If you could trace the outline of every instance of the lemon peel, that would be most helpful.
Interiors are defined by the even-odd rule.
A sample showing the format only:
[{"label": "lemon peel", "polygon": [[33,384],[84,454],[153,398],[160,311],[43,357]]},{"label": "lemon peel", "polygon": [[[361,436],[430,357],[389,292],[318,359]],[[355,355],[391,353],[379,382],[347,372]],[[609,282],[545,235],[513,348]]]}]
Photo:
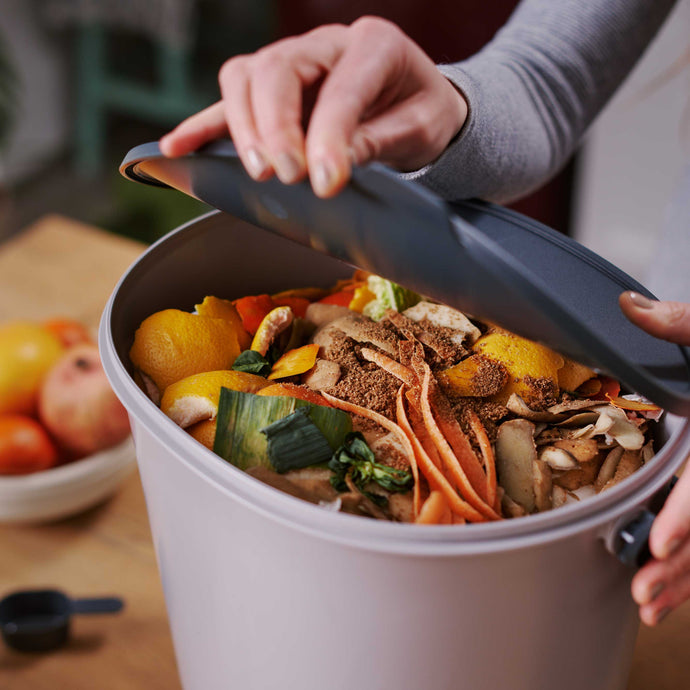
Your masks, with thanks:
[{"label": "lemon peel", "polygon": [[161,410],[176,423],[181,427],[186,428],[201,421],[216,418],[221,387],[244,392],[254,393],[270,384],[265,378],[250,373],[230,370],[221,370],[195,374],[174,383],[166,388],[161,399]]},{"label": "lemon peel", "polygon": [[545,379],[551,382],[555,393],[558,393],[558,371],[564,366],[564,358],[556,352],[536,342],[505,332],[492,332],[478,339],[473,347],[474,351],[499,362],[504,366],[508,373],[507,383],[496,397],[500,401],[506,401],[514,392],[528,402],[534,395],[533,381],[541,379]]}]

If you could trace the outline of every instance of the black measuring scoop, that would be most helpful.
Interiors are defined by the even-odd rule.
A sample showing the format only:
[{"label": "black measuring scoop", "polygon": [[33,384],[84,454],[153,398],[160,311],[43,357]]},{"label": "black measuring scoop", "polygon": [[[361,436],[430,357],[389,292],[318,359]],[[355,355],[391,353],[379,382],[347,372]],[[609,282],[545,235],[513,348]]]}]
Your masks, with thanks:
[{"label": "black measuring scoop", "polygon": [[10,647],[22,652],[40,652],[54,649],[64,644],[69,637],[70,619],[73,614],[94,614],[119,612],[124,606],[123,601],[116,597],[72,599],[59,590],[27,590],[13,593],[0,600],[0,627],[4,641]]}]

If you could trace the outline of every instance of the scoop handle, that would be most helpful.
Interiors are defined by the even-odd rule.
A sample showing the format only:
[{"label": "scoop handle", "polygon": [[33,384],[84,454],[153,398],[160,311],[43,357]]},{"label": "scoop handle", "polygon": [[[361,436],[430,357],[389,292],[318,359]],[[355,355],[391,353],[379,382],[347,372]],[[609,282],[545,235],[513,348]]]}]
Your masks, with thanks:
[{"label": "scoop handle", "polygon": [[88,614],[115,613],[120,611],[124,607],[124,603],[122,599],[117,597],[103,597],[99,598],[85,598],[72,600],[72,613],[77,614]]},{"label": "scoop handle", "polygon": [[649,546],[649,537],[653,523],[673,488],[678,481],[678,477],[673,477],[666,487],[657,493],[648,508],[643,509],[633,518],[619,529],[614,538],[614,552],[616,556],[623,564],[633,567],[640,568],[653,558]]}]

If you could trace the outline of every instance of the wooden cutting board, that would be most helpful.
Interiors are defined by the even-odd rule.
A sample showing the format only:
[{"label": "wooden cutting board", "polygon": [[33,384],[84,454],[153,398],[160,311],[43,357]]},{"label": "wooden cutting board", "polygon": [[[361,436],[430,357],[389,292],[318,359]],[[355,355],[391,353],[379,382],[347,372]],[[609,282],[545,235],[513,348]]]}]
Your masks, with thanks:
[{"label": "wooden cutting board", "polygon": [[41,319],[54,316],[67,315],[81,320],[91,328],[97,328],[101,313],[108,298],[122,274],[145,247],[141,244],[56,215],[45,217],[13,238],[0,245],[0,320],[20,318]]}]

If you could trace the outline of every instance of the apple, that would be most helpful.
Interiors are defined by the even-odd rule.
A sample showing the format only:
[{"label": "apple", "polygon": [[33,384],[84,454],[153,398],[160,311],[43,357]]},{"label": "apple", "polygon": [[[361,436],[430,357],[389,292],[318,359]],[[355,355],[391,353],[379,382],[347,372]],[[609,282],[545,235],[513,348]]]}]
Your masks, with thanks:
[{"label": "apple", "polygon": [[130,429],[127,412],[112,390],[104,372],[96,344],[82,343],[69,348],[46,375],[39,392],[39,418],[59,446],[74,459],[86,456],[117,444],[128,436]]}]

